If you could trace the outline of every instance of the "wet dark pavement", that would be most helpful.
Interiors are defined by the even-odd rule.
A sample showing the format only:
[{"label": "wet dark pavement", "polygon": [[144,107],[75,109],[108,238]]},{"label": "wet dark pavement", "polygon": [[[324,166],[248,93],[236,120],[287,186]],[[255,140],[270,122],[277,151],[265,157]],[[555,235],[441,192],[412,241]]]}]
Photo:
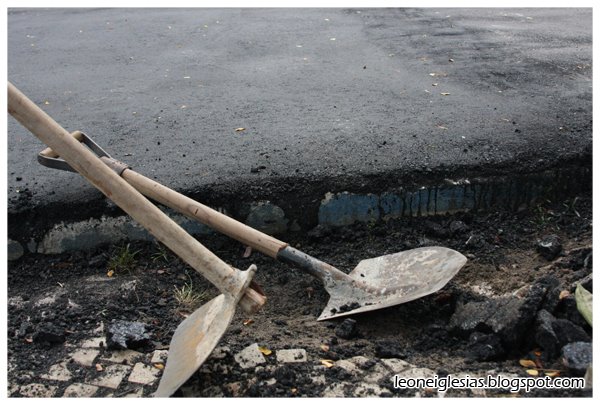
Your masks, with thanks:
[{"label": "wet dark pavement", "polygon": [[[592,9],[489,9],[144,9],[10,9],[8,15],[8,78],[68,130],[84,130],[117,159],[127,162],[139,172],[185,192],[201,192],[219,186],[241,195],[254,185],[257,198],[281,184],[325,184],[333,192],[379,180],[377,186],[409,176],[425,178],[431,170],[465,175],[527,173],[575,162],[591,162],[592,128]],[[99,194],[79,176],[47,169],[36,163],[36,155],[44,146],[10,117],[8,121],[8,213],[52,210],[55,222],[91,205],[102,211]],[[55,208],[74,203],[74,209],[60,211]]]}]

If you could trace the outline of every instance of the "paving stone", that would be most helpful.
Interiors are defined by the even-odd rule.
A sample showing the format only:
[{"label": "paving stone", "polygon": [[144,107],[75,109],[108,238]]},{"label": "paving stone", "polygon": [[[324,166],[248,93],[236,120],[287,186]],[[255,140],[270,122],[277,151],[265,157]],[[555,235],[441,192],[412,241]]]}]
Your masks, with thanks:
[{"label": "paving stone", "polygon": [[128,379],[129,382],[146,385],[149,385],[153,383],[157,380],[160,373],[160,370],[155,367],[146,365],[142,363],[136,363]]},{"label": "paving stone", "polygon": [[98,387],[91,385],[80,383],[74,383],[66,388],[64,392],[63,397],[91,397],[95,394],[98,389]]},{"label": "paving stone", "polygon": [[381,363],[387,367],[393,372],[391,373],[397,374],[408,369],[409,368],[414,367],[413,365],[401,359],[394,358],[390,358],[388,359],[381,359]]},{"label": "paving stone", "polygon": [[260,364],[265,363],[266,361],[263,355],[259,350],[259,347],[257,343],[253,343],[255,344],[250,345],[234,356],[235,361],[239,364],[241,368],[253,368]]},{"label": "paving stone", "polygon": [[370,359],[364,356],[355,356],[348,359],[348,360],[355,364],[359,367],[361,368],[365,368],[367,364],[371,361]]},{"label": "paving stone", "polygon": [[377,383],[381,380],[385,378],[386,379],[393,378],[392,376],[395,374],[382,364],[378,363],[371,368],[367,370],[361,377],[362,381],[369,383]]},{"label": "paving stone", "polygon": [[104,359],[114,363],[124,364],[128,364],[133,365],[137,360],[143,356],[143,354],[139,352],[132,350],[126,349],[128,350],[119,350],[111,352],[111,356]]},{"label": "paving stone", "polygon": [[379,387],[379,385],[370,383],[360,382],[355,387],[353,392],[353,396],[360,397],[379,397],[383,395],[391,395],[391,393],[388,389]]},{"label": "paving stone", "polygon": [[19,392],[22,396],[27,397],[35,398],[44,397],[44,398],[53,397],[57,390],[56,386],[47,385],[35,383],[25,385],[20,388]]},{"label": "paving stone", "polygon": [[155,350],[153,353],[151,360],[151,363],[156,364],[154,363],[159,363],[163,364],[166,362],[168,355],[168,350]]},{"label": "paving stone", "polygon": [[97,338],[92,338],[84,341],[81,343],[81,347],[86,348],[92,348],[105,347],[106,345],[106,341],[104,337],[95,337]]},{"label": "paving stone", "polygon": [[414,367],[415,368],[410,368],[403,371],[397,374],[403,378],[433,378],[436,373],[432,370],[431,369]]},{"label": "paving stone", "polygon": [[71,354],[71,357],[75,363],[85,367],[91,367],[94,363],[94,361],[99,354],[99,350],[93,349],[80,349]]},{"label": "paving stone", "polygon": [[342,369],[355,376],[361,374],[362,371],[359,368],[356,364],[348,360],[339,360],[335,362],[335,367],[341,368]]},{"label": "paving stone", "polygon": [[131,367],[129,366],[117,364],[113,364],[106,367],[100,376],[88,382],[97,386],[115,389],[119,386],[122,381],[131,369]]},{"label": "paving stone", "polygon": [[323,391],[321,395],[323,397],[345,397],[345,392],[344,394],[345,389],[346,389],[352,386],[351,385],[347,383],[338,383],[336,382],[331,385],[324,390]]},{"label": "paving stone", "polygon": [[280,349],[282,350],[277,350],[276,354],[278,362],[284,363],[307,362],[307,354],[305,349]]},{"label": "paving stone", "polygon": [[58,381],[68,381],[72,379],[72,375],[68,369],[67,370],[66,362],[61,362],[51,366],[47,374],[39,376],[44,379]]}]

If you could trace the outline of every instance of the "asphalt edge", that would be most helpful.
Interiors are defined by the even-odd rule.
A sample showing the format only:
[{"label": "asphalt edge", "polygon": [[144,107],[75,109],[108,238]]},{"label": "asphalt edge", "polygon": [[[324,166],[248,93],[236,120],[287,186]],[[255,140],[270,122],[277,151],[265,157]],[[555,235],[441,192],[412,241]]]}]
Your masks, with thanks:
[{"label": "asphalt edge", "polygon": [[[267,180],[245,183],[213,185],[202,189],[178,191],[264,232],[273,235],[307,231],[319,225],[333,227],[344,226],[359,222],[367,223],[405,217],[426,217],[470,211],[481,212],[500,209],[512,211],[520,210],[545,200],[557,201],[592,189],[592,156],[588,154],[522,173],[514,167],[510,170],[461,168],[433,170],[426,168],[409,173],[389,173],[339,179],[316,179],[312,178]],[[66,207],[62,204],[32,207],[8,214],[8,260],[15,260],[28,253],[53,254],[76,250],[84,250],[126,240],[153,240],[152,236],[98,192],[89,200]],[[168,209],[167,213],[192,235],[210,235],[213,230]]]}]

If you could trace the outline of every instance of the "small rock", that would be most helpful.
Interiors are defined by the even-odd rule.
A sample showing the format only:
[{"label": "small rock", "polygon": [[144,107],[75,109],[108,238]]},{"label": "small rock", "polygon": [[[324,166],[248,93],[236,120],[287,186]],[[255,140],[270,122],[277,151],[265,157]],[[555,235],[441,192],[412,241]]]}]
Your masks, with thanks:
[{"label": "small rock", "polygon": [[450,223],[449,227],[448,227],[451,233],[456,236],[464,235],[469,231],[469,227],[462,221],[456,220]]},{"label": "small rock", "polygon": [[253,368],[260,364],[265,363],[265,359],[263,355],[259,350],[259,347],[257,343],[253,343],[255,344],[250,345],[234,356],[235,361],[244,369],[249,368]]},{"label": "small rock", "polygon": [[349,318],[347,318],[340,324],[335,328],[335,334],[339,337],[345,339],[350,339],[356,336],[358,331],[356,324],[356,320]]},{"label": "small rock", "polygon": [[376,343],[375,350],[375,355],[379,358],[398,358],[402,359],[406,357],[404,350],[399,343],[392,341],[381,341]]},{"label": "small rock", "polygon": [[19,338],[23,338],[27,336],[28,334],[32,333],[34,329],[32,324],[30,322],[26,321],[22,322],[17,332],[16,333],[16,337]]},{"label": "small rock", "polygon": [[552,359],[556,357],[560,347],[558,338],[552,327],[552,323],[556,318],[546,310],[539,311],[536,320],[535,341],[543,350],[545,360],[546,359]]},{"label": "small rock", "polygon": [[545,310],[541,310],[538,314],[536,321],[535,341],[544,349],[546,359],[554,359],[558,354],[559,349],[569,343],[578,342],[589,342],[592,340],[583,329],[567,319],[558,319]]},{"label": "small rock", "polygon": [[91,258],[88,263],[89,267],[94,268],[98,268],[102,267],[106,264],[107,260],[107,259],[104,254],[100,254]]},{"label": "small rock", "polygon": [[159,363],[164,364],[167,359],[168,355],[168,350],[155,350],[153,353],[151,360],[151,363],[156,364],[154,363]]},{"label": "small rock", "polygon": [[126,300],[130,300],[137,299],[136,291],[137,287],[137,280],[132,280],[122,284],[119,288],[120,294],[121,292],[121,297]]},{"label": "small rock", "polygon": [[592,340],[583,329],[566,319],[555,319],[552,325],[554,331],[559,340],[559,345],[563,346],[569,343],[578,342],[589,342]]},{"label": "small rock", "polygon": [[220,346],[216,348],[215,348],[211,354],[210,357],[213,359],[223,359],[227,357],[231,353],[231,349],[227,346]]},{"label": "small rock", "polygon": [[566,319],[575,324],[581,327],[585,327],[589,326],[577,308],[577,304],[574,295],[570,295],[562,299],[557,306],[555,312],[556,317]]},{"label": "small rock", "polygon": [[41,343],[46,342],[51,344],[55,344],[64,343],[66,339],[64,330],[50,323],[44,323],[39,325],[36,331],[33,335],[33,341],[37,343]]},{"label": "small rock", "polygon": [[495,334],[486,334],[476,331],[471,334],[469,338],[469,342],[467,346],[467,353],[466,357],[479,361],[487,361],[499,359],[506,354],[499,336]]},{"label": "small rock", "polygon": [[448,236],[448,230],[447,230],[439,224],[435,222],[431,221],[425,221],[425,226],[428,232],[431,236],[439,237],[440,238],[444,238]]},{"label": "small rock", "polygon": [[9,261],[13,261],[18,259],[22,257],[24,253],[24,250],[22,245],[18,242],[11,239],[8,239],[7,254],[7,258]]},{"label": "small rock", "polygon": [[[241,382],[237,381],[231,383],[225,384],[224,388],[229,391],[230,395],[234,397],[238,397],[240,394],[241,386]],[[267,385],[269,385],[268,382]]]},{"label": "small rock", "polygon": [[314,228],[307,232],[307,236],[313,240],[319,240],[331,235],[333,231],[331,227],[327,225],[319,224]]},{"label": "small rock", "polygon": [[250,170],[251,173],[257,173],[261,171],[262,170],[266,169],[266,166],[262,165],[254,167],[253,166]]},{"label": "small rock", "polygon": [[557,235],[551,234],[538,241],[537,250],[545,259],[549,260],[553,260],[561,253],[562,249],[562,245]]},{"label": "small rock", "polygon": [[108,325],[106,342],[109,349],[134,349],[142,347],[149,342],[150,337],[146,331],[146,325],[140,322],[120,321],[113,321],[109,326]]},{"label": "small rock", "polygon": [[486,334],[493,333],[499,335],[505,348],[517,349],[534,320],[538,309],[546,295],[547,291],[554,287],[558,281],[553,277],[544,277],[526,289],[524,298],[513,296],[493,298],[478,302],[469,302],[465,304],[459,304],[449,323],[449,329],[452,333],[468,337],[475,330]]},{"label": "small rock", "polygon": [[282,350],[277,350],[276,354],[278,362],[286,363],[305,362],[307,361],[307,354],[305,349],[280,349]]},{"label": "small rock", "polygon": [[565,345],[562,349],[562,356],[563,364],[574,374],[578,376],[583,376],[586,372],[589,365],[592,364],[592,343],[586,342],[576,342]]}]

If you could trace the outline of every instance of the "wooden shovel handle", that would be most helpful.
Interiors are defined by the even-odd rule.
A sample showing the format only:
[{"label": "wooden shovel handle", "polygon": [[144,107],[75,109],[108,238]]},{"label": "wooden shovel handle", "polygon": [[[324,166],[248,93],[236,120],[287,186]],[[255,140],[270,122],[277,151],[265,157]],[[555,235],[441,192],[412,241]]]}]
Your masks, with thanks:
[{"label": "wooden shovel handle", "polygon": [[[42,151],[41,150],[40,155],[50,158],[58,158],[59,156],[52,148],[48,147]],[[78,141],[81,142],[83,138],[83,133],[79,131],[76,131],[71,133],[72,137]]]},{"label": "wooden shovel handle", "polygon": [[190,218],[195,219],[213,229],[257,250],[273,258],[277,258],[277,253],[288,245],[288,244],[237,221],[232,218],[202,204],[152,180],[128,168],[122,173],[122,177],[130,184],[144,195],[182,213]]},{"label": "wooden shovel handle", "polygon": [[[237,272],[211,252],[185,231],[165,214],[107,166],[92,152],[75,139],[63,128],[9,82],[8,87],[8,112],[77,171],[164,244],[217,287],[221,292],[228,293],[235,290],[242,280]],[[249,293],[244,296],[246,303],[242,307],[260,307],[264,302],[264,296],[262,299],[248,289]]]}]

